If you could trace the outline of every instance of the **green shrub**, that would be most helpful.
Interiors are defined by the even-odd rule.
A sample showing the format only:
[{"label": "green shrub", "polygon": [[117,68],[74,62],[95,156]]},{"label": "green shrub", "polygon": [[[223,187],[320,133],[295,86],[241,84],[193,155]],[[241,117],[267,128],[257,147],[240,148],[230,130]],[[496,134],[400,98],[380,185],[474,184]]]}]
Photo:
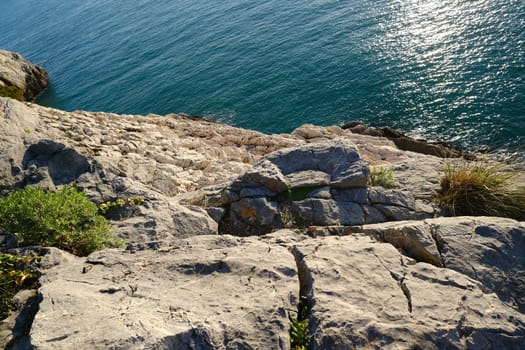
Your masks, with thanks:
[{"label": "green shrub", "polygon": [[393,172],[390,170],[383,167],[370,167],[370,186],[380,186],[386,188],[392,188],[399,187],[393,176]]},{"label": "green shrub", "polygon": [[24,101],[25,99],[23,90],[15,86],[9,85],[3,85],[1,86],[0,87],[0,97],[10,97],[16,99],[20,101]]},{"label": "green shrub", "polygon": [[63,187],[59,192],[45,191],[41,188],[27,187],[23,190],[15,192],[4,198],[0,198],[0,227],[7,231],[15,234],[26,244],[54,246],[80,256],[85,256],[94,251],[110,247],[121,246],[120,242],[111,237],[105,217],[98,215],[98,207],[88,199],[83,192],[79,192],[75,187]]},{"label": "green shrub", "polygon": [[444,209],[448,211],[453,215],[496,216],[513,218],[519,220],[525,220],[525,187],[513,187],[511,181],[514,174],[501,172],[500,167],[477,163],[457,165],[446,165],[445,174],[440,181],[440,189],[435,196],[435,200]]},{"label": "green shrub", "polygon": [[39,273],[29,266],[34,261],[39,260],[39,257],[31,256],[23,256],[21,257],[8,254],[0,254],[0,320],[6,318],[14,307],[13,302],[13,298],[18,291],[25,288],[37,288]]}]

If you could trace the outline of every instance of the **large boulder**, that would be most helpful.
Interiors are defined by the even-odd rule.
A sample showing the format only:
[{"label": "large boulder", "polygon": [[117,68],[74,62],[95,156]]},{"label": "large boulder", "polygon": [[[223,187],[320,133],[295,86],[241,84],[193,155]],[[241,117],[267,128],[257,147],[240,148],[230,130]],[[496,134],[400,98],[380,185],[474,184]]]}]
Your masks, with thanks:
[{"label": "large boulder", "polygon": [[39,94],[48,86],[48,79],[47,74],[42,68],[35,65],[24,59],[20,54],[4,50],[0,50],[0,86],[13,86],[23,91],[25,100],[30,101],[34,99]]},{"label": "large boulder", "polygon": [[434,215],[434,208],[424,205],[406,190],[388,190],[381,187],[369,187],[369,169],[368,162],[362,159],[355,144],[344,138],[335,138],[297,147],[282,149],[267,155],[255,163],[254,167],[246,172],[221,191],[210,191],[206,204],[226,208],[227,214],[220,218],[220,232],[245,235],[266,233],[284,227],[315,225],[344,225],[348,226],[396,220],[427,218]]}]

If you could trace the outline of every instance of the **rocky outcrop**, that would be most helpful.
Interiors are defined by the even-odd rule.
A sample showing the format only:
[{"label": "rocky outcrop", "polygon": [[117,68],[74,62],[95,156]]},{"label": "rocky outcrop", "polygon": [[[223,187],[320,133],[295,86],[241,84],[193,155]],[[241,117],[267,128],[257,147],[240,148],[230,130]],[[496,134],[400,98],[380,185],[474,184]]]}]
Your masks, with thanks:
[{"label": "rocky outcrop", "polygon": [[355,348],[402,349],[422,348],[427,349],[487,349],[494,348],[517,349],[525,345],[524,331],[525,321],[524,315],[504,304],[493,294],[485,293],[478,282],[452,270],[439,268],[425,263],[418,263],[402,255],[391,245],[377,243],[367,237],[327,237],[321,242],[314,242],[297,247],[295,253],[302,267],[303,291],[310,303],[310,319],[311,349],[351,349]]},{"label": "rocky outcrop", "polygon": [[0,86],[13,86],[22,90],[25,100],[31,101],[48,86],[48,80],[47,73],[40,67],[34,65],[23,58],[20,54],[3,50],[0,50]]},{"label": "rocky outcrop", "polygon": [[409,151],[446,158],[452,158],[463,157],[467,159],[474,159],[475,155],[463,152],[444,142],[438,142],[412,138],[395,129],[389,127],[375,128],[359,122],[354,122],[342,126],[343,129],[347,129],[354,133],[378,137],[385,137],[393,141],[398,148],[402,150]]},{"label": "rocky outcrop", "polygon": [[[65,184],[75,184],[97,203],[118,198],[143,197],[144,204],[122,208],[110,215],[113,234],[125,240],[125,249],[100,251],[81,259],[52,248],[24,248],[42,254],[40,290],[19,295],[20,310],[0,324],[0,340],[7,349],[290,349],[290,317],[308,320],[309,349],[379,348],[384,349],[496,349],[520,349],[525,347],[525,259],[525,223],[507,219],[479,217],[433,218],[441,213],[430,201],[444,164],[441,158],[399,150],[389,138],[356,134],[338,127],[302,126],[289,135],[269,135],[178,115],[141,117],[79,111],[66,112],[0,97],[0,191],[2,195],[29,184],[54,189]],[[400,187],[389,189],[368,186],[369,167],[378,165],[391,169]],[[22,254],[14,236],[0,231],[1,249]]]},{"label": "rocky outcrop", "polygon": [[277,151],[262,158],[251,169],[220,191],[210,191],[203,202],[210,206],[219,206],[224,208],[224,214],[220,219],[220,232],[245,235],[267,233],[278,228],[285,227],[318,225],[323,226],[337,225],[350,226],[396,220],[414,219],[431,217],[435,214],[434,209],[428,201],[424,204],[407,191],[377,187],[369,188],[369,163],[362,159],[356,145],[347,139],[338,138],[330,141],[323,141],[293,148],[288,148]]},{"label": "rocky outcrop", "polygon": [[[281,230],[265,236],[241,238],[227,235],[190,237],[159,248],[140,251],[107,250],[95,253],[86,258],[77,258],[52,248],[42,261],[43,276],[39,292],[42,300],[27,341],[39,349],[66,349],[72,347],[99,349],[111,348],[206,349],[290,349],[288,317],[297,317],[301,308],[306,308],[311,349],[348,349],[357,348],[412,349],[416,347],[432,349],[521,349],[525,344],[525,318],[518,300],[523,296],[524,260],[516,252],[524,249],[525,224],[508,219],[464,217],[378,224],[362,226],[359,232],[337,236],[310,238],[295,231]],[[443,267],[423,261],[409,247],[416,250],[414,242],[418,242],[443,262]],[[512,271],[501,265],[502,260],[513,265]],[[404,247],[397,249],[387,239],[399,246],[405,237]],[[469,268],[458,262],[468,259]]]},{"label": "rocky outcrop", "polygon": [[113,250],[97,252],[84,259],[69,256],[68,263],[50,267],[42,279],[42,301],[31,331],[31,344],[38,349],[69,349],[73,346],[79,349],[125,349],[134,348],[175,349],[289,349],[288,315],[296,310],[297,296],[297,273],[293,255],[284,248],[253,239],[241,239],[229,236],[204,236],[184,240],[173,246],[133,253]]}]

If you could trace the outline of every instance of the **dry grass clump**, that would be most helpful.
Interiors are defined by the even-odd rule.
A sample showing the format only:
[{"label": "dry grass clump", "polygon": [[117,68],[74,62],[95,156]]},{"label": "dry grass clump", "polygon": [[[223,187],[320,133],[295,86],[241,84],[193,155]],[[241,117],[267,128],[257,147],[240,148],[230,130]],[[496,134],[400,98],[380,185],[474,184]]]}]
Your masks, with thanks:
[{"label": "dry grass clump", "polygon": [[496,216],[512,218],[520,221],[525,220],[525,187],[515,186],[512,181],[515,174],[501,171],[501,167],[478,163],[466,163],[458,165],[446,165],[445,173],[440,182],[440,189],[437,193],[435,199],[443,209],[454,215],[491,216]]}]

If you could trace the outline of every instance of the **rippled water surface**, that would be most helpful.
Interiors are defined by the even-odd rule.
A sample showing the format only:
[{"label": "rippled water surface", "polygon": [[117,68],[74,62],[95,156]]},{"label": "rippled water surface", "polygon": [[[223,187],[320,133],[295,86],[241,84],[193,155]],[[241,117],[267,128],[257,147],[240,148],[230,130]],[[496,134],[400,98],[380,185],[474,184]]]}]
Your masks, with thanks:
[{"label": "rippled water surface", "polygon": [[40,99],[40,103],[68,110],[82,109],[134,114],[184,112],[266,132],[287,132],[304,123],[326,125],[343,123],[358,119],[372,124],[393,126],[416,135],[447,140],[461,146],[505,149],[509,152],[525,152],[525,1],[521,0],[397,0],[240,1],[120,0],[45,0],[1,0],[0,5],[0,47],[19,52],[48,71],[53,85]]}]

